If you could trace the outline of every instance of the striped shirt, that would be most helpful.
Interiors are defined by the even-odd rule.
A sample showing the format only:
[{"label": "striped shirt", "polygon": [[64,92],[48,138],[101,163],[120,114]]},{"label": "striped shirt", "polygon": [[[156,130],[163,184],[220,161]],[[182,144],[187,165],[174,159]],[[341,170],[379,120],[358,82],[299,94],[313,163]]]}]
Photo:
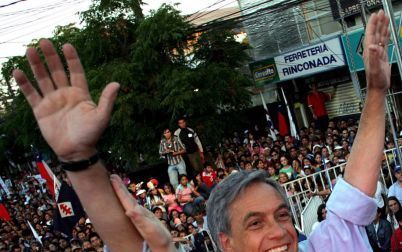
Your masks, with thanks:
[{"label": "striped shirt", "polygon": [[160,143],[159,153],[167,158],[168,164],[171,165],[176,165],[182,161],[183,159],[181,155],[177,155],[175,156],[170,152],[172,151],[177,152],[185,149],[183,145],[180,141],[178,137],[174,136],[169,141],[165,138],[162,139]]}]

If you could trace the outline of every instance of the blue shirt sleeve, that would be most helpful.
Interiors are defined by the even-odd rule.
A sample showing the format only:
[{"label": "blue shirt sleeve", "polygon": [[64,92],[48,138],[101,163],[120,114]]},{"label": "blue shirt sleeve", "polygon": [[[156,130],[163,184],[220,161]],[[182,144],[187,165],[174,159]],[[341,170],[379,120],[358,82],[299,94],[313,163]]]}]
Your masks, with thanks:
[{"label": "blue shirt sleeve", "polygon": [[324,251],[328,252],[343,251],[372,251],[366,233],[365,226],[370,224],[373,220],[376,214],[377,206],[374,199],[368,196],[342,179],[340,179],[337,183],[327,204],[327,217],[311,235],[308,240],[306,248],[299,251],[314,251],[319,252]]}]

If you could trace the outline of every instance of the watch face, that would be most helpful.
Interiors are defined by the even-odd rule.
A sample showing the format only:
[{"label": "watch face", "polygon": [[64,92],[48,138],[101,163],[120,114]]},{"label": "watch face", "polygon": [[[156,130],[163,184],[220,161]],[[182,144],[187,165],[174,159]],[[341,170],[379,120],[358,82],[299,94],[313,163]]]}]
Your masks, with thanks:
[{"label": "watch face", "polygon": [[190,138],[194,137],[193,136],[193,134],[189,133],[188,136]]}]

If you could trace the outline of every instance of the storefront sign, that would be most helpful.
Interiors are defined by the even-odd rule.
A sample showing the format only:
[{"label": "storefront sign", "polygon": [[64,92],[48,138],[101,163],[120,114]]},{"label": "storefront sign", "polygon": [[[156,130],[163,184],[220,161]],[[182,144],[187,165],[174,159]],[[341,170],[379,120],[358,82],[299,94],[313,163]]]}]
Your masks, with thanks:
[{"label": "storefront sign", "polygon": [[272,58],[268,59],[251,63],[249,66],[255,82],[257,87],[263,86],[266,84],[274,82],[279,80],[279,79],[274,59]]},{"label": "storefront sign", "polygon": [[341,44],[339,38],[335,38],[330,40],[311,46],[297,50],[275,57],[275,61],[280,80],[287,80],[297,78],[303,76],[326,71],[331,70],[334,68],[346,65]]},{"label": "storefront sign", "polygon": [[[356,71],[360,71],[364,70],[363,53],[364,30],[365,29],[361,28],[349,33],[348,32],[348,36],[342,34],[342,42],[350,72]],[[393,48],[394,46],[391,40],[388,46],[388,54],[391,58]],[[395,52],[392,59],[392,63],[396,63],[396,57]],[[349,39],[350,45],[350,50],[348,49],[347,38]],[[402,30],[400,33],[400,43],[402,43]],[[396,24],[399,25],[399,16],[396,20]],[[353,59],[353,64],[352,62]]]},{"label": "storefront sign", "polygon": [[[346,17],[354,15],[361,13],[361,9],[360,0],[340,0],[341,10],[343,12],[343,16]],[[332,12],[334,19],[338,19],[340,18],[339,11],[337,3],[337,0],[330,0],[330,4]],[[366,0],[365,3],[367,8],[370,9],[378,7],[382,5],[382,0]]]}]

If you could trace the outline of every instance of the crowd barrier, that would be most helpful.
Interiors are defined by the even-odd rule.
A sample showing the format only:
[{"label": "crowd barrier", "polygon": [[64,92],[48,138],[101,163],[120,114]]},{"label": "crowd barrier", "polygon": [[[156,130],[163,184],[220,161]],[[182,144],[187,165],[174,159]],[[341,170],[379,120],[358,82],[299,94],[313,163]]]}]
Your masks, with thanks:
[{"label": "crowd barrier", "polygon": [[[335,184],[337,179],[343,174],[343,171],[347,163],[344,163],[339,165],[327,168],[319,172],[293,180],[282,185],[287,194],[288,200],[296,228],[301,232],[308,236],[311,232],[312,225],[317,221],[317,209],[319,205],[325,202],[327,196],[321,196],[315,194],[320,191],[323,195],[323,190],[331,190]],[[394,149],[384,150],[384,156],[381,168],[380,166],[380,181],[383,185],[385,195],[386,194],[390,186],[394,183],[393,170],[396,164],[397,156],[395,147]]]},{"label": "crowd barrier", "polygon": [[[175,246],[178,252],[189,252],[194,251],[196,247],[194,241],[195,243],[195,237],[191,234],[180,238],[176,238],[179,240],[175,241]],[[216,245],[213,241],[213,240],[209,231],[204,229],[199,231],[204,236],[204,240],[203,244],[206,252],[218,252],[217,246]]]}]

